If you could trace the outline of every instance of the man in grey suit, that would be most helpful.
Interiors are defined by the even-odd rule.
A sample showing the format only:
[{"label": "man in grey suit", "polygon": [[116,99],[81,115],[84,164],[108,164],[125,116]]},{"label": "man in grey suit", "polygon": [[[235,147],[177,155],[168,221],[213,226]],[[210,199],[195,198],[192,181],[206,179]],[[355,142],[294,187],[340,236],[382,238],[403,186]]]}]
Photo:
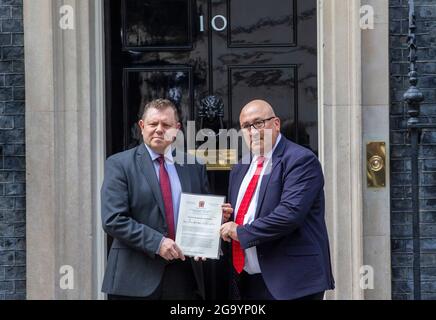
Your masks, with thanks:
[{"label": "man in grey suit", "polygon": [[104,230],[114,239],[109,255],[103,283],[102,291],[111,295],[112,299],[193,299],[204,298],[205,292],[201,261],[186,258],[174,240],[181,192],[203,194],[208,193],[208,182],[205,167],[198,164],[191,165],[175,163],[170,145],[180,127],[176,108],[170,100],[158,99],[146,104],[139,123],[144,141],[138,147],[111,156],[106,160],[104,182],[101,190],[102,212],[102,222]]}]

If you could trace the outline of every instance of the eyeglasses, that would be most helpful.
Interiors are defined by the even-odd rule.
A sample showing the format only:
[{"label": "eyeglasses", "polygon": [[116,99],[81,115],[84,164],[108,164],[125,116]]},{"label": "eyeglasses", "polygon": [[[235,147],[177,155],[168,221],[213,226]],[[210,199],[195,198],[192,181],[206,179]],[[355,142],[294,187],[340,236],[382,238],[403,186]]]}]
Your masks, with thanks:
[{"label": "eyeglasses", "polygon": [[248,124],[241,126],[241,129],[248,130],[250,130],[252,126],[253,127],[258,130],[261,129],[263,129],[265,126],[266,121],[269,121],[276,118],[275,116],[267,119],[259,120],[256,121],[251,124]]}]

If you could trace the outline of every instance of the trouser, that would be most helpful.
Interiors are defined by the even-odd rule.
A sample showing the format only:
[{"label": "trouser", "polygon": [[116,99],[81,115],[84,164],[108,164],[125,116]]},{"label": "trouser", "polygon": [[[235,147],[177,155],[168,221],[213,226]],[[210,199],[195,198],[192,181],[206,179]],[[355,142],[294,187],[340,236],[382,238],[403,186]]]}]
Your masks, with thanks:
[{"label": "trouser", "polygon": [[[268,289],[265,283],[261,274],[257,274],[251,275],[244,271],[241,272],[238,284],[240,293],[240,295],[242,300],[276,300],[272,295]],[[295,301],[306,300],[323,300],[324,295],[324,291],[317,293],[306,296],[300,298],[294,299]]]},{"label": "trouser", "polygon": [[184,261],[178,260],[169,263],[165,268],[161,283],[153,293],[146,297],[137,297],[114,295],[107,297],[111,300],[196,300],[200,299],[200,295],[198,293],[197,283],[193,271],[192,264],[189,258]]}]

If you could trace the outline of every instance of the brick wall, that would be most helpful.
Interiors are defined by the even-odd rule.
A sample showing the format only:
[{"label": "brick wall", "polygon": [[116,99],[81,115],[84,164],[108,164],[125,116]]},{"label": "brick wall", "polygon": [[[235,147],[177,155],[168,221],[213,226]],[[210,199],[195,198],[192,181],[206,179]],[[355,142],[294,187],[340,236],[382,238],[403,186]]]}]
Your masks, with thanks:
[{"label": "brick wall", "polygon": [[[391,109],[390,113],[391,127],[391,216],[392,272],[392,299],[413,299],[413,256],[411,198],[411,169],[409,140],[406,133],[407,109],[402,100],[403,95],[409,84],[407,75],[409,66],[408,59],[407,39],[408,27],[408,0],[390,0],[390,43],[391,75]],[[419,154],[420,162],[420,190],[421,244],[422,253],[421,258],[422,299],[436,299],[436,130],[423,132]],[[436,0],[415,0],[416,4],[417,24],[417,42],[419,49],[419,58],[418,71],[420,76],[419,86],[425,97],[425,101],[421,109],[421,117],[423,122],[436,122]]]},{"label": "brick wall", "polygon": [[25,169],[24,96],[24,62],[22,0],[0,0],[0,299],[25,299]]}]

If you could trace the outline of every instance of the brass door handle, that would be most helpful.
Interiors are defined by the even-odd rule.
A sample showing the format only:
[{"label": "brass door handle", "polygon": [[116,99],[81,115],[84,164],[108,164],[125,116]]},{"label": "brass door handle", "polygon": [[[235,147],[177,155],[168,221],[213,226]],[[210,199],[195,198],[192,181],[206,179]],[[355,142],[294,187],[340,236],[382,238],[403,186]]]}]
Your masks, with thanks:
[{"label": "brass door handle", "polygon": [[384,161],[382,157],[378,155],[374,155],[369,159],[369,163],[368,163],[371,171],[377,172],[384,169]]}]

